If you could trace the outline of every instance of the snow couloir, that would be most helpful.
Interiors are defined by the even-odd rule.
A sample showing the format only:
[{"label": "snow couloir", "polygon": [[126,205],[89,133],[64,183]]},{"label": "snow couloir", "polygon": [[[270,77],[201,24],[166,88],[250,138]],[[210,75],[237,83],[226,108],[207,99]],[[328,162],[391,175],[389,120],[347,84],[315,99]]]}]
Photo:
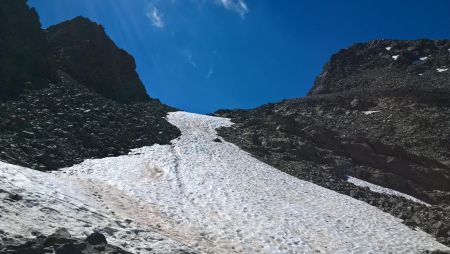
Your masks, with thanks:
[{"label": "snow couloir", "polygon": [[[202,253],[415,253],[420,253],[426,250],[449,250],[424,232],[413,230],[402,224],[400,220],[365,203],[288,175],[254,158],[231,143],[213,141],[218,138],[215,128],[232,125],[229,119],[179,112],[168,114],[168,120],[182,131],[182,135],[170,145],[157,145],[135,149],[130,155],[100,159],[87,160],[81,164],[50,174],[23,169],[33,177],[20,174],[15,166],[2,164],[0,168],[0,181],[9,183],[10,189],[21,189],[38,198],[48,201],[55,197],[59,198],[57,209],[62,209],[57,216],[47,216],[47,223],[35,224],[26,221],[15,227],[18,218],[0,222],[0,226],[9,234],[27,233],[34,229],[52,231],[44,228],[62,221],[68,221],[71,228],[80,228],[75,232],[81,235],[86,224],[99,230],[115,221],[132,221],[134,226],[145,229],[141,239],[126,239],[128,249],[133,251],[155,243],[146,243],[143,238],[158,235],[166,245],[179,248],[185,246]],[[32,212],[42,213],[42,209],[21,207],[14,216],[32,216]],[[117,236],[112,233],[113,243],[122,244],[120,239],[125,233],[119,230]],[[85,217],[92,213],[98,216],[87,222]],[[82,212],[73,212],[74,208],[83,207]],[[64,200],[70,200],[70,205],[64,205]]]}]

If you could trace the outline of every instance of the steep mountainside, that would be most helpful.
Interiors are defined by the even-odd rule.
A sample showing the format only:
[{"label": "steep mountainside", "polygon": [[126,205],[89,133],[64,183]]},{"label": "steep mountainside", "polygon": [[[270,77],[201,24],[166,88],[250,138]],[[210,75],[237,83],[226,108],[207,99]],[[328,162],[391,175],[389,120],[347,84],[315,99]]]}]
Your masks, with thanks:
[{"label": "steep mountainside", "polygon": [[[425,230],[434,234],[448,244],[450,240],[450,156],[450,72],[445,68],[450,64],[449,41],[375,41],[367,44],[358,44],[334,56],[318,79],[307,97],[263,106],[252,110],[220,111],[215,115],[230,117],[236,126],[222,129],[219,133],[228,140],[248,151],[258,158],[290,174],[365,201],[406,220],[410,225],[419,225]],[[428,207],[412,204],[400,198],[379,198],[366,188],[357,188],[346,180],[346,176],[352,176],[385,187],[409,194],[436,206]],[[414,57],[423,58],[419,64]]]},{"label": "steep mountainside", "polygon": [[107,36],[102,26],[82,17],[78,17],[74,19],[52,26],[47,29],[47,34],[50,48],[58,67],[67,73],[82,84],[106,97],[122,102],[137,102],[147,101],[149,98],[141,81],[136,71],[136,65],[133,57],[123,50],[117,47],[113,41]]},{"label": "steep mountainside", "polygon": [[166,144],[179,135],[179,130],[164,119],[167,112],[173,109],[148,96],[136,72],[134,59],[126,52],[118,48],[106,34],[101,26],[84,18],[79,18],[51,27],[45,33],[41,28],[36,12],[28,7],[25,0],[5,0],[0,3],[1,18],[0,27],[0,95],[3,99],[0,103],[0,160],[11,163],[43,171],[53,170],[79,163],[85,159],[119,155],[128,153],[129,149],[155,144]]},{"label": "steep mountainside", "polygon": [[30,9],[26,4],[26,0],[1,0],[0,5],[0,101],[17,95],[25,88],[34,88],[41,87],[48,83],[47,79],[51,78],[52,74],[52,70],[49,59],[50,52],[47,43],[45,33],[41,29],[38,16],[34,9]]}]

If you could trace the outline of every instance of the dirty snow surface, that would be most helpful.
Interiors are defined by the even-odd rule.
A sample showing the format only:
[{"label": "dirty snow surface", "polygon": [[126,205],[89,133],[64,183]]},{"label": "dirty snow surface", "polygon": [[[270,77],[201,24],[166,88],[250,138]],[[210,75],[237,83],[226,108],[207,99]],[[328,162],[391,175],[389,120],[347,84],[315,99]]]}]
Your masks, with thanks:
[{"label": "dirty snow surface", "polygon": [[[424,250],[448,249],[425,233],[408,228],[398,219],[362,202],[290,176],[257,160],[234,145],[226,142],[213,142],[217,137],[215,128],[232,125],[229,119],[180,112],[175,112],[168,115],[168,120],[182,130],[182,135],[170,145],[157,145],[136,149],[127,156],[90,160],[57,173],[46,174],[8,165],[1,165],[0,185],[17,191],[35,201],[30,207],[12,207],[7,219],[2,218],[0,228],[11,234],[28,232],[32,229],[43,230],[54,225],[48,221],[62,221],[69,228],[79,228],[79,233],[90,230],[82,227],[90,225],[101,227],[108,225],[119,231],[112,235],[112,243],[127,242],[125,249],[137,252],[147,244],[153,251],[141,249],[141,253],[151,253],[166,244],[166,248],[183,248],[187,246],[200,253],[407,253],[420,253]],[[137,235],[126,232],[130,226],[124,222],[125,218],[132,220],[132,226],[139,229]],[[49,223],[32,223],[36,221],[45,221]],[[123,228],[114,223],[118,220]],[[43,217],[47,213],[56,215]],[[60,212],[47,211],[54,209]]]}]

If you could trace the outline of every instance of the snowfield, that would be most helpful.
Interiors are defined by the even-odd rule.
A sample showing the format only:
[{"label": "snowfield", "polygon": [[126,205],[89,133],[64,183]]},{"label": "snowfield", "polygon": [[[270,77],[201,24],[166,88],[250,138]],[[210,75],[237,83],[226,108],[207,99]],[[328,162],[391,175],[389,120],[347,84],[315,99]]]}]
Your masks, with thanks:
[{"label": "snowfield", "polygon": [[[182,135],[170,145],[157,145],[137,149],[125,156],[88,160],[83,163],[52,174],[38,172],[6,164],[0,164],[0,187],[34,201],[7,203],[2,198],[0,228],[9,234],[30,234],[32,230],[53,232],[56,225],[64,225],[76,234],[81,235],[95,228],[112,227],[116,232],[107,237],[109,241],[133,252],[148,253],[172,253],[163,249],[187,249],[186,245],[201,253],[420,253],[426,250],[450,250],[423,232],[413,230],[402,224],[400,220],[365,203],[293,177],[259,161],[233,144],[213,141],[217,138],[215,128],[232,125],[229,119],[179,112],[169,113],[168,120],[182,130]],[[139,229],[136,235],[131,228]],[[152,251],[142,249],[150,246]]]},{"label": "snowfield", "polygon": [[[134,253],[146,253],[145,248],[153,248],[152,253],[178,253],[173,250],[189,250],[189,248],[177,241],[164,236],[153,229],[151,223],[137,225],[133,218],[121,213],[119,209],[115,211],[116,207],[129,207],[133,206],[138,209],[143,209],[146,204],[136,204],[136,200],[111,186],[102,186],[101,191],[108,193],[102,197],[97,190],[97,183],[85,182],[74,179],[69,180],[65,178],[0,162],[0,245],[3,237],[12,237],[18,235],[33,239],[34,231],[46,235],[54,233],[59,228],[67,228],[73,236],[84,238],[95,230],[102,231],[107,237],[108,243],[124,247]],[[19,194],[23,199],[18,201],[8,200],[9,194]],[[110,203],[114,203],[115,207],[108,207],[109,199],[115,199]]]}]

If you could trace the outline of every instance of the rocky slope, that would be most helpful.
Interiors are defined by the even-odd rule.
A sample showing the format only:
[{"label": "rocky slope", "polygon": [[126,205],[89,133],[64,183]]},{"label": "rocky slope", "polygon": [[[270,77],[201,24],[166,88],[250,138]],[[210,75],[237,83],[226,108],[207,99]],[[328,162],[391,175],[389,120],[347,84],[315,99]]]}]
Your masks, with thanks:
[{"label": "rocky slope", "polygon": [[[450,245],[450,142],[450,73],[446,68],[450,62],[449,41],[389,41],[385,40],[356,45],[335,55],[325,68],[307,97],[263,106],[252,110],[220,111],[215,115],[230,117],[237,125],[220,130],[221,135],[262,160],[290,174],[365,201],[405,220],[407,224],[416,225],[435,235],[443,242]],[[346,180],[347,175],[411,195],[434,205],[429,208],[398,197],[381,196],[367,189],[355,186]]]},{"label": "rocky slope", "polygon": [[60,71],[58,77],[60,82],[49,84],[45,89],[26,91],[17,98],[0,103],[0,160],[14,164],[24,166],[43,171],[54,170],[79,163],[88,158],[100,158],[127,154],[131,148],[136,148],[157,143],[166,144],[179,135],[179,130],[163,119],[170,108],[153,99],[145,103],[123,104],[105,98],[96,93],[91,91],[65,73]]}]

